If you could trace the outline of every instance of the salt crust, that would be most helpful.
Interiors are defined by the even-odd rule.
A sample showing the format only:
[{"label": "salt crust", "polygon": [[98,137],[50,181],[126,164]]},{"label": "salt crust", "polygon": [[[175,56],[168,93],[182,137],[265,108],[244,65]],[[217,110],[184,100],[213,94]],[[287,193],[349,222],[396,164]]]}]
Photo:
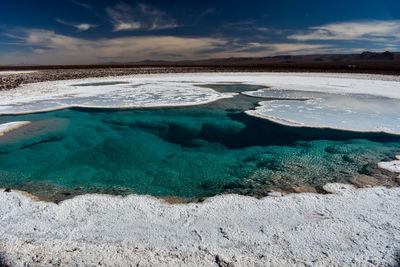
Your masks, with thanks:
[{"label": "salt crust", "polygon": [[37,201],[19,192],[0,192],[0,253],[4,262],[14,266],[33,265],[93,265],[120,266],[134,265],[149,266],[225,266],[230,263],[240,266],[324,265],[341,266],[396,265],[400,248],[400,188],[389,189],[380,187],[359,189],[355,190],[351,185],[337,184],[326,184],[325,190],[335,193],[326,195],[308,193],[292,194],[281,197],[266,197],[259,200],[251,197],[235,195],[223,195],[210,198],[203,203],[177,204],[172,205],[151,197],[131,195],[123,198],[103,195],[82,195],[57,204]]},{"label": "salt crust", "polygon": [[400,173],[400,155],[395,156],[396,160],[391,161],[387,162],[379,162],[378,165],[379,168],[385,169],[391,172]]},{"label": "salt crust", "polygon": [[[263,86],[279,89],[307,91],[346,94],[367,94],[392,98],[400,99],[400,84],[399,77],[367,74],[327,74],[305,73],[196,73],[194,74],[158,74],[136,75],[116,77],[92,78],[34,83],[24,85],[14,89],[0,91],[0,114],[25,113],[50,110],[75,106],[86,107],[107,107],[112,108],[172,106],[193,105],[208,103],[222,98],[233,97],[232,93],[219,93],[211,89],[195,86],[200,84],[215,83],[234,83],[238,82]],[[106,82],[113,81],[129,82],[131,84],[119,84],[103,86],[73,86],[77,84]]]}]

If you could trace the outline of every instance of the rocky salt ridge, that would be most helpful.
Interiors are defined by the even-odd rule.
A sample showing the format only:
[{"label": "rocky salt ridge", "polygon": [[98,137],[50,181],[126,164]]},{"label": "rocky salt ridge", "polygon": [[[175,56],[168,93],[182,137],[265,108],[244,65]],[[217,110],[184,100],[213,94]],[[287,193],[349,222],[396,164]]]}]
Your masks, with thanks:
[{"label": "rocky salt ridge", "polygon": [[35,201],[30,197],[19,192],[0,192],[0,252],[2,263],[17,266],[29,265],[50,266],[56,265],[115,266],[141,265],[146,266],[244,266],[321,265],[346,266],[353,265],[372,266],[380,264],[392,267],[399,263],[400,241],[400,188],[374,188],[354,189],[351,185],[337,184],[327,184],[324,188],[333,194],[326,195],[306,193],[258,199],[236,195],[222,195],[206,199],[203,203],[179,204],[172,205],[151,197],[131,195],[123,198],[103,195],[85,195],[66,200],[58,204]]}]

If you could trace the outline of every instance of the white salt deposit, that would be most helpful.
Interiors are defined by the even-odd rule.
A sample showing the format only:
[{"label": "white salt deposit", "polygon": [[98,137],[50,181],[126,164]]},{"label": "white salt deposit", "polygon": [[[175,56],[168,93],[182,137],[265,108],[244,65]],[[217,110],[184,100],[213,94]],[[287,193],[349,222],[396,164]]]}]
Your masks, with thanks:
[{"label": "white salt deposit", "polygon": [[164,80],[156,76],[146,77],[148,76],[139,77],[131,76],[123,78],[104,78],[49,82],[29,84],[10,90],[0,91],[0,114],[16,114],[52,110],[70,107],[124,108],[145,107],[179,106],[205,104],[219,99],[233,97],[235,93],[219,93],[211,89],[198,87],[190,83],[179,82]]},{"label": "white salt deposit", "polygon": [[276,89],[262,89],[250,92],[245,92],[246,95],[257,97],[269,98],[274,100],[260,102],[258,107],[254,110],[247,111],[247,114],[271,120],[284,125],[295,126],[321,127],[357,131],[380,132],[384,132],[396,134],[400,134],[400,99],[398,99],[400,92],[398,88],[394,88],[391,97],[384,96],[378,92],[380,87],[377,87],[375,91],[369,90],[367,94],[363,94],[355,93],[358,89],[353,92],[339,92],[333,93],[328,88],[326,92],[318,91],[313,92],[296,90]]},{"label": "white salt deposit", "polygon": [[29,71],[0,71],[0,76],[2,75],[6,75],[21,74],[25,74],[37,72],[38,71],[31,70]]},{"label": "white salt deposit", "polygon": [[14,121],[16,122],[12,122],[4,123],[0,124],[0,136],[3,136],[4,134],[13,130],[21,127],[26,125],[30,123],[30,121]]},{"label": "white salt deposit", "polygon": [[[288,98],[292,100],[270,101],[265,101],[254,111],[248,111],[250,115],[266,118],[280,123],[296,126],[327,127],[359,131],[381,131],[400,134],[400,78],[396,76],[387,76],[363,74],[276,73],[198,73],[194,74],[161,74],[98,78],[28,84],[15,89],[0,91],[0,114],[15,114],[51,110],[69,107],[86,107],[121,108],[174,106],[195,105],[202,104],[224,98],[233,97],[234,93],[219,93],[211,89],[195,86],[216,83],[241,83],[257,85],[264,89],[253,92],[247,92],[248,95],[279,98]],[[291,101],[296,99],[309,101]]]},{"label": "white salt deposit", "polygon": [[[290,100],[284,100],[264,101],[254,110],[247,111],[248,114],[272,120],[279,123],[291,126],[325,127],[330,128],[358,131],[388,132],[389,133],[400,134],[400,100],[396,99],[379,97],[367,95],[348,95],[326,94],[318,94],[318,98],[311,98],[301,101],[294,98]],[[268,91],[264,91],[263,95],[259,92],[254,95],[268,97],[276,94],[272,94]]]},{"label": "white salt deposit", "polygon": [[368,188],[355,190],[351,185],[329,184],[324,188],[334,194],[323,195],[307,193],[286,195],[282,197],[266,197],[262,199],[235,195],[224,195],[211,198],[202,203],[182,204],[171,205],[150,197],[130,195],[125,198],[101,195],[85,195],[64,201],[58,205],[53,203],[37,202],[18,192],[0,192],[0,252],[4,263],[14,266],[35,265],[40,266],[57,265],[72,266],[81,265],[90,266],[94,265],[119,266],[137,265],[198,266],[306,266],[367,266],[371,265],[394,266],[399,263],[398,254],[400,250],[400,188]]},{"label": "white salt deposit", "polygon": [[380,162],[378,163],[378,167],[385,169],[391,172],[400,173],[400,157],[398,154],[396,157],[397,160],[395,160],[387,162]]}]

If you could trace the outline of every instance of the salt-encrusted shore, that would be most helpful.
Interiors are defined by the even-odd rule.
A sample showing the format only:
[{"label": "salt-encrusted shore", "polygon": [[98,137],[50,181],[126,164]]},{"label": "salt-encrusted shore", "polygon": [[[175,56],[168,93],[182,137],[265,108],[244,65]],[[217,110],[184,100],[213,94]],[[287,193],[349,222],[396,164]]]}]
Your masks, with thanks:
[{"label": "salt-encrusted shore", "polygon": [[58,204],[36,201],[20,192],[0,192],[0,252],[2,263],[17,266],[29,265],[48,266],[60,265],[73,266],[131,266],[137,264],[141,266],[279,266],[289,265],[304,266],[374,266],[378,265],[393,266],[399,263],[400,243],[400,188],[367,188],[355,190],[352,186],[341,184],[327,184],[324,189],[334,193],[325,195],[308,193],[292,194],[281,197],[267,197],[260,199],[236,195],[223,195],[207,199],[202,203],[180,204],[171,205],[151,197],[130,195],[125,198],[101,195],[82,195]]}]

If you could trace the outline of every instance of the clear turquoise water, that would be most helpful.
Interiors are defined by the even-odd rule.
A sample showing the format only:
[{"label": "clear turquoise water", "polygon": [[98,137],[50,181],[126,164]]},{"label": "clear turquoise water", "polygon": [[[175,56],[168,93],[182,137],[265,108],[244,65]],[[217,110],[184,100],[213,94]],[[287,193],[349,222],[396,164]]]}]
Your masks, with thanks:
[{"label": "clear turquoise water", "polygon": [[400,137],[383,134],[366,134],[325,129],[295,128],[283,126],[246,115],[240,111],[254,105],[258,99],[244,96],[233,98],[197,107],[123,110],[68,109],[51,112],[16,116],[0,116],[0,122],[20,120],[41,121],[40,129],[21,128],[19,138],[0,141],[0,186],[25,190],[34,194],[44,195],[50,199],[62,199],[75,194],[91,193],[124,194],[134,193],[158,196],[174,196],[186,198],[198,198],[229,192],[249,195],[260,194],[271,188],[285,189],[294,186],[319,186],[329,182],[346,182],[357,174],[372,174],[376,162],[389,159],[400,152]]}]

